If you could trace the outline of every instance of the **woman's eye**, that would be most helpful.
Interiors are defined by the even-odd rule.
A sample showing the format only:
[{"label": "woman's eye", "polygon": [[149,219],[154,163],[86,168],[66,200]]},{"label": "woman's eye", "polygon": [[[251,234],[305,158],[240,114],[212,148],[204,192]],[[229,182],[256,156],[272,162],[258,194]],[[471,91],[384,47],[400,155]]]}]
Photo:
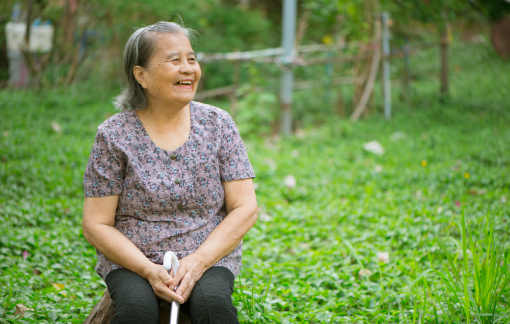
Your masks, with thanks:
[{"label": "woman's eye", "polygon": [[196,61],[196,58],[189,58],[188,60],[192,61]]}]

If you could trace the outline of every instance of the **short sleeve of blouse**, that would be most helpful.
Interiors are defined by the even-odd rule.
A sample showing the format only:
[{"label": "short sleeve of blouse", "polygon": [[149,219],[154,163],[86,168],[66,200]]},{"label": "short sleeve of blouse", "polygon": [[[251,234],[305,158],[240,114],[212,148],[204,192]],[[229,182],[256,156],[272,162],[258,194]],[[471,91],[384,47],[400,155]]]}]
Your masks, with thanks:
[{"label": "short sleeve of blouse", "polygon": [[220,176],[221,181],[231,181],[251,178],[255,178],[254,172],[249,160],[247,152],[236,125],[231,116],[226,111],[222,118],[221,129],[222,133],[221,146],[219,152]]},{"label": "short sleeve of blouse", "polygon": [[122,189],[125,166],[125,161],[122,153],[112,147],[111,140],[103,129],[98,128],[98,130],[91,152],[84,175],[84,189],[85,197],[102,197],[120,194]]}]

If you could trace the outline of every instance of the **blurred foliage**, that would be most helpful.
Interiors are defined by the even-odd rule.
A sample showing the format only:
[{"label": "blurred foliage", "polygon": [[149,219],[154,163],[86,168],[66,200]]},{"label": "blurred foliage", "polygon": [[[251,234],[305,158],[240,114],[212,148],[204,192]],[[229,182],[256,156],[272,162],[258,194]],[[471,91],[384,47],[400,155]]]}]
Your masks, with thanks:
[{"label": "blurred foliage", "polygon": [[[164,0],[145,1],[137,0],[114,0],[106,2],[99,0],[37,0],[34,18],[40,17],[42,21],[50,20],[56,29],[56,47],[45,74],[48,86],[63,85],[73,63],[69,58],[70,46],[79,44],[80,60],[76,80],[84,80],[92,74],[101,74],[113,84],[117,84],[122,49],[129,35],[137,28],[151,24],[159,20],[183,21],[186,26],[196,29],[200,36],[194,46],[198,52],[220,52],[243,51],[275,47],[280,46],[282,0],[207,0],[174,2],[170,5]],[[298,18],[309,12],[308,26],[302,44],[327,43],[337,41],[358,41],[367,42],[372,36],[373,21],[383,9],[388,11],[395,22],[393,29],[395,36],[407,35],[415,23],[435,23],[460,19],[469,20],[478,20],[482,17],[492,21],[510,12],[510,3],[504,1],[466,0],[347,0],[299,0],[298,5]],[[229,85],[232,78],[232,66],[228,64],[214,64],[204,66],[205,89]],[[9,21],[12,8],[16,0],[2,0],[0,4],[0,52],[5,52],[5,38],[4,25]],[[71,43],[62,41],[69,28],[63,25],[66,7],[75,4],[77,9]],[[244,76],[253,76],[254,63],[244,71]],[[6,58],[0,54],[0,66],[6,67]],[[7,76],[5,69],[0,75],[0,79]],[[25,10],[27,1],[20,1]]]},{"label": "blurred foliage", "polygon": [[[87,49],[95,55],[99,52],[109,49],[109,59],[115,62],[120,57],[123,46],[132,32],[137,28],[152,24],[160,20],[182,21],[186,26],[196,29],[200,35],[195,46],[198,51],[211,52],[226,52],[236,50],[245,50],[278,46],[279,37],[268,37],[274,29],[270,21],[264,18],[263,12],[259,10],[244,10],[233,4],[224,4],[219,0],[205,0],[198,2],[176,2],[169,6],[167,1],[152,1],[148,2],[132,0],[122,1],[114,0],[105,5],[103,1],[98,0],[82,1],[72,1],[77,4],[78,17],[76,21],[76,30],[74,34],[74,43],[81,42],[87,45]],[[61,61],[65,58],[65,54],[59,53],[63,51],[63,44],[59,41],[66,28],[61,28],[64,19],[65,5],[71,0],[63,1],[41,0],[36,2],[34,18],[39,17],[43,21],[50,20],[56,29],[55,41],[57,40],[54,52],[53,66],[62,67]],[[9,19],[15,0],[5,0],[0,5],[3,13],[0,17],[2,24],[2,28]],[[90,66],[83,67],[82,63],[81,72],[91,72]],[[48,72],[49,82],[53,83],[55,75]],[[88,29],[86,35],[82,36],[80,32],[80,27]],[[0,45],[5,43],[4,32],[0,37]],[[62,74],[67,72],[65,65]]]},{"label": "blurred foliage", "polygon": [[[310,10],[312,13],[310,20],[309,37],[316,40],[322,38],[324,34],[329,33],[334,34],[337,42],[340,38],[345,38],[348,40],[367,40],[371,35],[370,28],[366,15],[373,15],[371,8],[375,2],[371,1],[356,0],[346,1],[318,0],[308,0],[302,5],[306,10]],[[325,26],[328,30],[324,31]],[[323,33],[316,33],[320,31]]]},{"label": "blurred foliage", "polygon": [[396,0],[398,1],[383,0],[382,7],[400,20],[408,23],[412,21],[419,21],[425,23],[430,23],[441,22],[445,20],[454,20],[463,14],[468,13],[472,8],[470,2],[463,0],[414,0],[408,1]]},{"label": "blurred foliage", "polygon": [[491,20],[496,20],[500,18],[504,15],[510,13],[510,3],[504,0],[493,0],[489,1],[485,0],[382,0],[381,3],[383,9],[388,11],[400,19],[409,22],[415,20],[426,23],[431,23],[445,20],[453,21],[462,18],[472,18],[481,15]]},{"label": "blurred foliage", "polygon": [[506,1],[494,1],[496,0],[491,1],[477,0],[476,2],[477,8],[487,16],[490,20],[495,21],[499,20],[504,16],[510,13],[510,2]]},{"label": "blurred foliage", "polygon": [[237,122],[241,125],[240,132],[247,134],[270,134],[272,130],[271,126],[273,126],[278,117],[278,111],[279,101],[276,93],[263,92],[265,93],[251,93],[244,97],[240,104],[239,108],[242,113],[238,114]]},{"label": "blurred foliage", "polygon": [[307,32],[307,41],[314,43],[320,42],[324,35],[329,33],[333,35],[336,41],[343,39],[347,41],[357,40],[368,41],[372,33],[370,23],[381,11],[388,11],[394,23],[392,27],[394,34],[399,36],[408,35],[414,30],[409,27],[417,23],[426,24],[438,24],[441,29],[445,22],[468,21],[480,22],[481,20],[496,21],[510,12],[510,2],[499,0],[488,1],[484,0],[373,0],[351,0],[347,1],[329,0],[307,0],[302,2],[302,10],[311,10],[310,26]]}]

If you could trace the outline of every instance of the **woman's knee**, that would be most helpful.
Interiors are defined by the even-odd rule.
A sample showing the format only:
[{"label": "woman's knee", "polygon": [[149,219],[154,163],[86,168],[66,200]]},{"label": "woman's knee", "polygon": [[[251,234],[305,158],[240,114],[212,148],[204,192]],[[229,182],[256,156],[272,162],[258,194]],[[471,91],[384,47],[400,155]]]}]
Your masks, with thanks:
[{"label": "woman's knee", "polygon": [[229,269],[221,267],[213,267],[207,271],[201,279],[197,282],[189,299],[184,305],[192,323],[238,323],[237,316],[237,310],[232,304],[231,296],[233,291],[233,276]]},{"label": "woman's knee", "polygon": [[209,293],[200,288],[200,283],[196,283],[198,289],[194,289],[194,293],[190,297],[188,301],[189,305],[187,312],[192,324],[201,323],[220,323],[224,324],[235,323],[239,323],[237,317],[237,309],[233,306],[230,295]]},{"label": "woman's knee", "polygon": [[212,310],[222,311],[224,309],[228,309],[233,306],[232,303],[231,295],[229,292],[222,289],[216,290],[211,290],[204,286],[204,284],[199,281],[193,290],[193,292],[189,300],[197,306],[205,308]]},{"label": "woman's knee", "polygon": [[114,304],[115,314],[111,319],[111,323],[159,323],[159,302],[149,282],[143,278],[126,269],[118,269],[113,271],[107,276],[106,281],[109,290]]},{"label": "woman's knee", "polygon": [[158,324],[160,323],[159,314],[159,307],[158,303],[147,302],[147,300],[137,299],[130,299],[120,303],[116,303],[114,316],[112,317],[110,322],[111,324],[120,323],[137,323]]}]

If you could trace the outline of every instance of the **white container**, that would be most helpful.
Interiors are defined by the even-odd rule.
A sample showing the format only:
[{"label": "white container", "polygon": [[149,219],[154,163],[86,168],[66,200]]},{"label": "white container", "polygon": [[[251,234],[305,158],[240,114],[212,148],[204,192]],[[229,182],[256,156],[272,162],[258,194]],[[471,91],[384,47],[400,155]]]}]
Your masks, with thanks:
[{"label": "white container", "polygon": [[[52,47],[54,29],[52,25],[38,25],[36,26],[32,25],[31,29],[31,33],[29,41],[29,52],[34,53],[45,53],[50,51]],[[26,23],[20,23],[8,22],[5,28],[6,32],[7,48],[11,51],[21,51],[25,45],[25,41]]]}]

